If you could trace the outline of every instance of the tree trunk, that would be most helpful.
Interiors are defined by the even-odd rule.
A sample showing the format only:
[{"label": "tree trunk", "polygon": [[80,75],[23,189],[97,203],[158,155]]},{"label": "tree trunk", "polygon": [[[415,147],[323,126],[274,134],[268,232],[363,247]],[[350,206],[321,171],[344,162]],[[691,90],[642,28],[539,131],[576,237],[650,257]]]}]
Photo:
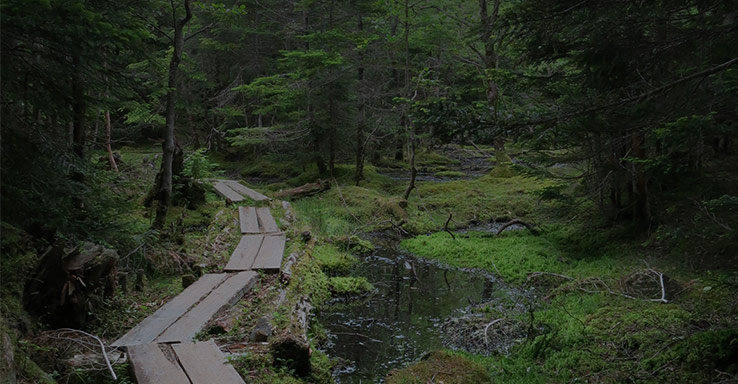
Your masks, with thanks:
[{"label": "tree trunk", "polygon": [[328,140],[329,152],[329,171],[332,178],[334,174],[336,155],[335,141],[336,139],[335,123],[334,121],[336,112],[334,108],[335,104],[332,93],[329,97],[329,136]]},{"label": "tree trunk", "polygon": [[[644,227],[651,223],[651,216],[647,183],[647,177],[643,169],[642,165],[637,164],[633,164],[633,181],[634,215],[633,213],[635,223]],[[646,157],[645,152],[642,147],[643,139],[643,132],[632,136],[632,153],[636,158],[643,159]]]},{"label": "tree trunk", "polygon": [[[73,144],[73,149],[76,155],[80,158],[84,157],[86,136],[85,127],[85,121],[86,105],[83,84],[79,71],[75,71],[72,80],[73,106],[72,104],[73,114],[72,128]],[[73,64],[75,68],[80,68],[81,64],[80,56],[76,53],[73,58]]]},{"label": "tree trunk", "polygon": [[[484,59],[486,98],[489,106],[492,112],[492,120],[493,124],[497,125],[498,119],[499,95],[499,87],[496,83],[490,76],[490,71],[497,68],[498,64],[498,59],[495,48],[495,42],[493,38],[493,29],[499,13],[500,0],[494,0],[492,14],[488,14],[488,7],[487,0],[479,0],[480,10],[481,32],[481,37],[484,48]],[[495,135],[494,142],[494,147],[497,152],[504,152],[504,137],[501,131]]]},{"label": "tree trunk", "polygon": [[112,134],[111,129],[111,123],[110,112],[106,110],[104,113],[106,134],[106,149],[108,153],[108,159],[110,166],[115,172],[119,171],[114,157],[111,145],[111,138]]},{"label": "tree trunk", "polygon": [[[416,141],[414,126],[409,117],[409,105],[405,104],[403,107],[403,114],[402,119],[404,123],[405,130],[409,132],[409,150],[410,170],[411,172],[409,184],[404,193],[404,199],[407,200],[410,194],[416,185],[416,181],[417,171],[415,163]],[[404,72],[405,81],[404,88],[404,93],[406,98],[410,99],[410,66],[409,59],[410,55],[409,38],[410,29],[409,18],[409,0],[405,0],[404,13],[405,17],[404,24],[405,67]]]},{"label": "tree trunk", "polygon": [[[357,147],[356,151],[355,182],[356,186],[359,186],[360,181],[364,179],[364,175],[363,173],[365,152],[364,143],[364,135],[366,120],[365,101],[363,93],[364,73],[364,57],[363,52],[359,49],[358,56],[357,78],[359,87],[358,98],[359,98],[358,109],[358,116],[356,138],[356,143]],[[363,17],[361,13],[357,16],[357,27],[359,34],[363,34]]]},{"label": "tree trunk", "polygon": [[415,164],[416,142],[414,127],[411,125],[409,129],[410,131],[410,138],[409,155],[410,161],[411,175],[410,180],[408,186],[405,191],[403,197],[406,201],[408,199],[411,192],[416,186],[417,169]]},{"label": "tree trunk", "polygon": [[[191,0],[184,0],[184,4],[186,12],[185,17],[175,22],[174,29],[174,49],[169,67],[168,88],[166,99],[166,125],[164,142],[162,144],[163,154],[162,158],[161,171],[162,176],[157,199],[158,201],[156,213],[156,218],[153,224],[153,228],[162,228],[166,220],[169,205],[171,204],[172,192],[172,166],[175,149],[175,105],[177,93],[176,84],[177,86],[178,68],[181,60],[184,43],[184,34],[183,29],[192,16],[191,5]],[[172,11],[174,16],[177,13],[173,7]]]}]

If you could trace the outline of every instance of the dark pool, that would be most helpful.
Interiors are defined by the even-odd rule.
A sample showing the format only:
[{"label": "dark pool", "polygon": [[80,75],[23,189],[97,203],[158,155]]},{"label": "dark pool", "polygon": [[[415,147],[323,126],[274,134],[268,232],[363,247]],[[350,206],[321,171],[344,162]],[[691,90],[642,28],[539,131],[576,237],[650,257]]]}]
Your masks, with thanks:
[{"label": "dark pool", "polygon": [[505,296],[509,288],[489,275],[474,271],[451,269],[434,263],[423,261],[397,249],[395,239],[389,239],[379,236],[371,240],[380,247],[372,255],[364,256],[352,275],[366,277],[378,290],[367,297],[348,302],[337,300],[319,313],[320,322],[328,329],[330,341],[323,348],[330,356],[344,359],[349,363],[335,374],[338,383],[380,383],[391,369],[405,366],[411,362],[416,361],[429,351],[444,347],[442,325],[449,318],[462,316],[474,304]]}]

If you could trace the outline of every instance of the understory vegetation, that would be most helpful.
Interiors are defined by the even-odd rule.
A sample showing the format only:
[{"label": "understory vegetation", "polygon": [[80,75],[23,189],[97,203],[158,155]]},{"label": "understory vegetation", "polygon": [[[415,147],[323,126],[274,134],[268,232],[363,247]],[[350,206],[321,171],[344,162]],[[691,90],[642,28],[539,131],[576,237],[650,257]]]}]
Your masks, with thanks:
[{"label": "understory vegetation", "polygon": [[[392,383],[736,382],[738,378],[738,66],[738,4],[734,1],[659,0],[651,2],[551,0],[242,0],[198,1],[5,0],[0,7],[0,130],[0,383],[135,383],[135,376],[123,350],[109,345],[207,273],[222,273],[241,238],[239,206],[267,207],[287,240],[281,271],[261,272],[242,300],[217,314],[194,338],[214,341],[247,383],[318,383],[362,381],[360,359],[378,359],[371,380]],[[371,336],[362,333],[362,325],[379,323],[361,313],[371,303],[408,326]],[[235,199],[212,188],[227,178],[265,194],[270,200]],[[395,348],[392,340],[410,339],[415,320],[439,338],[412,351]],[[464,295],[439,316],[422,282]],[[341,357],[340,340],[355,340],[359,358]],[[341,331],[330,327],[328,316],[359,314],[343,320]],[[287,339],[297,345],[297,355],[276,344]],[[366,273],[369,268],[389,270],[385,280]],[[449,282],[446,275],[456,273],[466,280]],[[384,361],[389,352],[404,355]]]}]

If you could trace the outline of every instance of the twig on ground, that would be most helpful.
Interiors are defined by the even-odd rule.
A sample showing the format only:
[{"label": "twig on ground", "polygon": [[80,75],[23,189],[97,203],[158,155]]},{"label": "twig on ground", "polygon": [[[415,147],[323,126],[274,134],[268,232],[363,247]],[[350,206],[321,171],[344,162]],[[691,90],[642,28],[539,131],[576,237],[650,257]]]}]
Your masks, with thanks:
[{"label": "twig on ground", "polygon": [[452,218],[452,212],[449,212],[449,216],[444,225],[444,231],[445,231],[450,234],[453,240],[457,239],[456,238],[456,236],[449,230],[448,225]]}]

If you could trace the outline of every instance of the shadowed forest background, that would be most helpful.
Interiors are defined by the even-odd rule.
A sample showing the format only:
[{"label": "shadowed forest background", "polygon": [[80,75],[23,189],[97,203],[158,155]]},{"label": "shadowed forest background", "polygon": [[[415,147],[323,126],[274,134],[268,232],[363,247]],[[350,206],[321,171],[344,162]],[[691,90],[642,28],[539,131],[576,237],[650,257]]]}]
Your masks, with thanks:
[{"label": "shadowed forest background", "polygon": [[[224,350],[245,343],[230,361],[247,382],[387,382],[391,383],[462,382],[738,382],[738,5],[735,1],[425,0],[289,0],[199,1],[5,0],[0,4],[1,136],[0,372],[0,382],[112,382],[89,334],[108,344],[181,290],[184,277],[219,271],[238,240],[233,209],[212,191],[211,182],[221,178],[240,180],[274,198],[270,206],[288,240],[288,254],[300,255],[290,283],[277,276],[261,276],[264,288],[249,294],[217,329],[197,338],[214,339]],[[335,344],[348,343],[332,325],[329,314],[346,314],[384,294],[381,278],[364,271],[380,267],[367,261],[397,253],[392,273],[418,283],[396,291],[410,297],[434,277],[418,266],[431,260],[449,271],[472,269],[484,275],[482,298],[458,300],[446,314],[427,312],[438,321],[439,345],[369,374],[351,355],[340,356]],[[304,298],[313,307],[305,334],[312,352],[310,373],[298,372],[267,346],[247,343],[252,330],[266,322],[276,335],[293,325],[292,309]],[[113,364],[121,382],[135,382],[127,363]],[[389,340],[366,355],[391,355]],[[492,282],[511,288],[499,297],[489,293]],[[70,262],[84,259],[84,272],[69,269]]]}]

